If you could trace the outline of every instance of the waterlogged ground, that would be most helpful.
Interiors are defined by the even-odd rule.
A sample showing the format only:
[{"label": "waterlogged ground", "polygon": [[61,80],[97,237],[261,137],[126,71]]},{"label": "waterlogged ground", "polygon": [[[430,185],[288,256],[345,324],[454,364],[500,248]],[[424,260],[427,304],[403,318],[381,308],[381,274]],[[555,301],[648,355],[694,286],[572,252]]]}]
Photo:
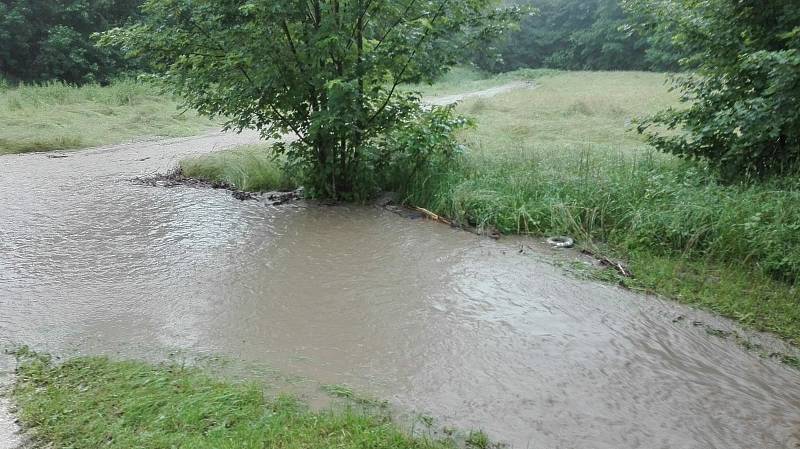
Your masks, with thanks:
[{"label": "waterlogged ground", "polygon": [[0,156],[0,345],[25,344],[58,354],[111,354],[124,357],[160,357],[171,352],[225,357],[264,365],[320,383],[349,384],[360,392],[391,400],[399,409],[432,415],[441,425],[485,429],[491,437],[519,448],[792,448],[800,444],[800,372],[748,351],[731,340],[708,335],[705,325],[730,330],[732,325],[675,304],[567,276],[545,253],[524,249],[516,239],[497,242],[431,222],[405,219],[379,208],[298,204],[278,207],[233,199],[228,192],[178,187],[169,189],[135,185],[129,179],[170,169],[181,157],[256,139],[253,135],[208,137],[144,143],[72,153],[61,159],[40,154]]}]

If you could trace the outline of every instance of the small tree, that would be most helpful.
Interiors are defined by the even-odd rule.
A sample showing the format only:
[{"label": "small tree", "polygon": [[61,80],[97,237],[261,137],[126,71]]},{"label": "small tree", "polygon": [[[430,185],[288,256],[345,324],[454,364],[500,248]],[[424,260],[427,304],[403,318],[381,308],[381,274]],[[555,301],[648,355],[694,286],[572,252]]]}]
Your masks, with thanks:
[{"label": "small tree", "polygon": [[[687,158],[704,160],[717,169],[724,180],[756,179],[795,172],[800,162],[800,10],[796,2],[781,0],[625,0],[625,6],[639,21],[639,28],[658,37],[660,41],[670,41],[673,50],[683,54],[682,65],[693,72],[675,78],[676,87],[681,91],[685,108],[667,110],[644,121],[640,128],[656,148]],[[663,132],[664,127],[672,131]]]},{"label": "small tree", "polygon": [[186,105],[208,115],[226,117],[229,129],[256,128],[264,138],[280,138],[288,132],[296,136],[295,142],[276,144],[277,151],[285,153],[290,161],[304,168],[307,188],[315,195],[338,197],[360,192],[359,180],[365,167],[367,144],[416,114],[420,98],[399,88],[402,83],[433,79],[458,61],[464,47],[500,32],[515,14],[514,10],[487,9],[494,0],[148,0],[144,5],[145,22],[128,28],[111,30],[103,35],[101,43],[123,46],[131,56],[143,57],[163,72],[163,79],[185,99]]}]

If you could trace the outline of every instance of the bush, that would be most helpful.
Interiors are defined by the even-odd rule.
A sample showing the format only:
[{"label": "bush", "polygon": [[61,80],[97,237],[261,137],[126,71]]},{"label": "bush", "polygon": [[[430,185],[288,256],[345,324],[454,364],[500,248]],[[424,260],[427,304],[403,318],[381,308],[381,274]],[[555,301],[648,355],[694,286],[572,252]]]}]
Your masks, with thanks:
[{"label": "bush", "polygon": [[470,120],[453,114],[453,106],[431,108],[430,110],[420,110],[397,125],[390,133],[374,142],[369,151],[369,170],[376,175],[376,187],[385,190],[404,191],[412,183],[424,182],[448,169],[456,158],[462,153],[463,148],[456,138],[456,132],[473,124]]},{"label": "bush", "polygon": [[765,179],[773,175],[795,174],[800,162],[800,11],[795,4],[781,0],[712,0],[701,2],[690,0],[629,0],[628,7],[646,21],[655,34],[669,34],[687,57],[683,61],[685,67],[694,69],[693,73],[675,78],[675,87],[681,91],[686,108],[666,110],[641,123],[639,131],[647,134],[650,142],[659,149],[687,159],[705,160],[716,169],[723,180],[729,181]]}]

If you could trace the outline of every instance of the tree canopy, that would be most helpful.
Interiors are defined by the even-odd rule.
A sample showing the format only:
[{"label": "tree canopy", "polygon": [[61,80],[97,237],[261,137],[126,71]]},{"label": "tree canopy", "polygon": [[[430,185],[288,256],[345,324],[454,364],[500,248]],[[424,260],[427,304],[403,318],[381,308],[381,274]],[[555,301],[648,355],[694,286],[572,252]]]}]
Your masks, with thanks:
[{"label": "tree canopy", "polygon": [[397,89],[400,84],[432,79],[459,61],[464,49],[499,33],[515,15],[514,10],[492,9],[493,0],[252,0],[248,1],[188,0],[149,0],[143,5],[144,21],[128,28],[110,30],[102,42],[127,49],[129,56],[146,58],[189,105],[204,114],[226,118],[229,129],[256,128],[267,138],[277,138],[291,132],[298,140],[275,146],[307,175],[307,187],[318,195],[339,196],[359,189],[360,176],[369,171],[367,151],[394,128],[418,115],[418,96]]}]

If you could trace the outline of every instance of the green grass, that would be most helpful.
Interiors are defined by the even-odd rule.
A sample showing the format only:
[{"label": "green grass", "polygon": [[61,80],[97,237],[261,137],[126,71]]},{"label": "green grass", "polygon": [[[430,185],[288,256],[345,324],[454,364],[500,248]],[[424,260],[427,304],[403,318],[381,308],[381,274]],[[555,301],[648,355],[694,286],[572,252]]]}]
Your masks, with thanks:
[{"label": "green grass", "polygon": [[383,408],[345,406],[319,411],[312,410],[297,399],[283,396],[269,397],[259,385],[226,382],[212,378],[195,369],[173,366],[155,366],[133,361],[112,361],[106,358],[75,358],[60,364],[53,363],[49,358],[23,351],[13,396],[18,407],[21,424],[42,446],[75,449],[103,448],[196,449],[296,448],[453,449],[457,447],[454,440],[411,436],[398,427]]},{"label": "green grass", "polygon": [[135,138],[150,137],[168,137],[192,135],[215,127],[214,123],[190,111],[180,112],[177,100],[161,93],[152,85],[123,80],[106,87],[91,85],[75,87],[53,82],[42,85],[11,87],[0,85],[0,154],[76,149],[121,142]]},{"label": "green grass", "polygon": [[630,287],[653,291],[713,310],[764,330],[772,331],[800,345],[800,294],[795,284],[800,272],[800,190],[794,182],[752,187],[718,185],[701,166],[685,163],[669,156],[653,152],[630,127],[633,118],[676,104],[676,98],[665,89],[663,75],[646,73],[561,73],[536,80],[540,88],[463,102],[458,111],[477,118],[477,128],[462,135],[469,150],[454,169],[419,179],[405,188],[406,201],[469,225],[498,228],[501,232],[540,235],[571,234],[584,246],[629,260],[637,279],[625,281]]},{"label": "green grass", "polygon": [[201,156],[185,159],[180,162],[181,171],[186,176],[210,181],[225,182],[241,190],[252,191],[290,190],[297,187],[296,182],[282,170],[282,163],[274,158],[268,144],[262,145],[249,145]]}]

